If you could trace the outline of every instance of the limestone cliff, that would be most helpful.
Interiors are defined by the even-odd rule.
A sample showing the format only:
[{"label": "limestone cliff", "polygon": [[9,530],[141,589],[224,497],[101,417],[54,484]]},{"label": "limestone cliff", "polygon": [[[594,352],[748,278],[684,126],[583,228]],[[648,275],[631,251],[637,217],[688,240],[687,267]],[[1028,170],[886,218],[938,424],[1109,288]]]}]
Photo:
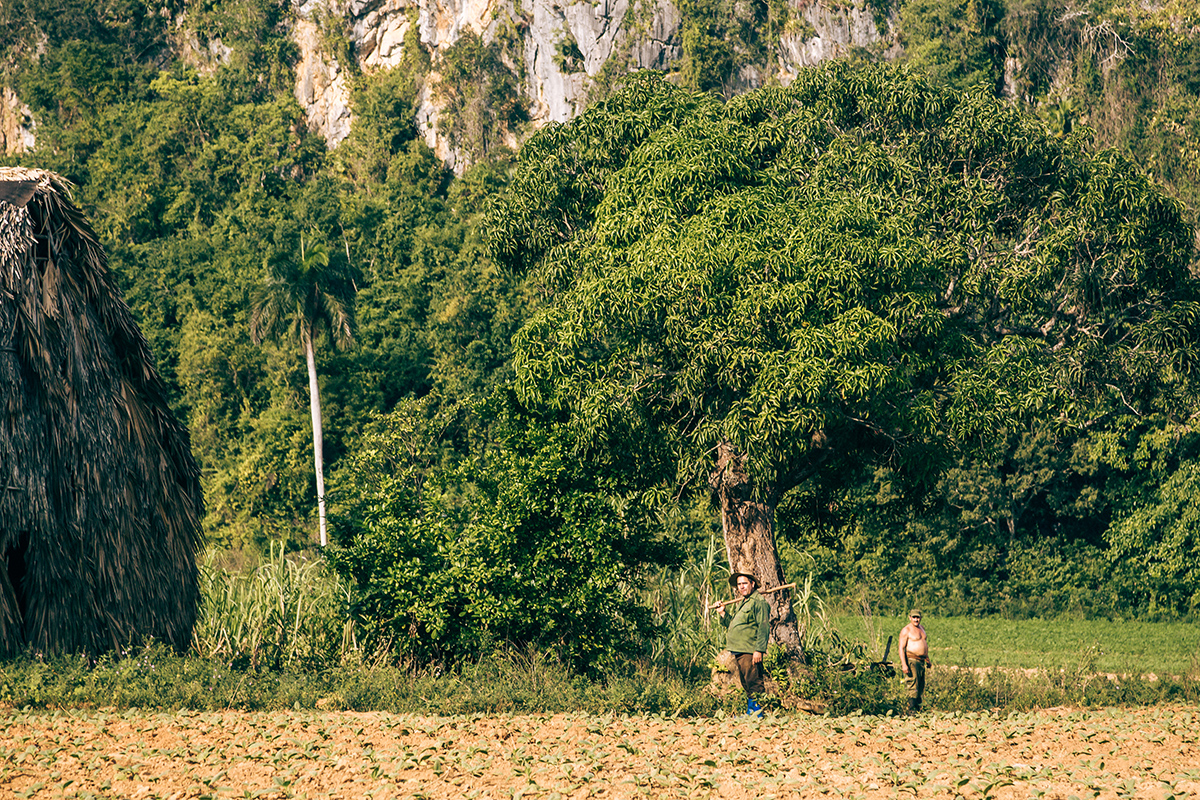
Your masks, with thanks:
[{"label": "limestone cliff", "polygon": [[785,85],[794,78],[799,68],[815,65],[827,60],[846,57],[861,49],[890,58],[900,55],[900,47],[896,42],[894,18],[887,20],[882,27],[871,10],[863,5],[826,4],[818,0],[803,0],[792,3],[791,7],[807,25],[796,31],[787,31],[780,37],[779,52],[779,81]]},{"label": "limestone cliff", "polygon": [[330,147],[334,147],[349,134],[351,125],[350,89],[345,68],[323,53],[320,28],[310,19],[298,18],[293,27],[292,36],[299,49],[300,57],[297,67],[296,99],[305,110],[311,128],[322,135]]},{"label": "limestone cliff", "polygon": [[[349,134],[352,121],[351,88],[356,75],[367,81],[380,70],[420,68],[415,120],[419,133],[447,164],[460,172],[495,145],[517,146],[528,131],[550,121],[567,121],[610,90],[623,73],[644,68],[676,72],[687,57],[683,44],[685,27],[706,21],[687,18],[670,0],[305,0],[295,3],[287,25],[298,52],[294,92],[311,125],[333,149]],[[739,29],[757,28],[754,52],[737,52],[731,72],[720,88],[730,94],[768,83],[788,84],[800,68],[863,50],[878,58],[896,54],[894,19],[878,19],[863,0],[784,0],[785,19],[762,20],[763,0],[737,0],[733,6]],[[190,28],[186,11],[171,21],[170,48],[179,59],[206,74],[230,60],[232,50],[215,37],[202,37]],[[32,149],[35,125],[28,108],[6,87],[0,100],[0,129],[6,154]],[[465,37],[482,44],[489,55],[465,66],[454,62],[456,47]],[[485,107],[503,95],[508,109],[503,115]],[[423,51],[420,59],[409,58],[414,47]]]},{"label": "limestone cliff", "polygon": [[6,156],[27,152],[32,149],[35,141],[35,125],[29,106],[21,102],[14,92],[9,87],[3,87],[0,91],[0,144]]},{"label": "limestone cliff", "polygon": [[[438,64],[462,36],[469,33],[496,47],[527,111],[528,126],[568,120],[605,91],[615,77],[637,68],[674,69],[684,55],[681,39],[682,13],[667,0],[577,0],[311,0],[298,7],[293,36],[301,52],[296,93],[313,126],[333,147],[348,133],[350,118],[346,69],[321,43],[316,20],[339,20],[360,72],[403,67],[406,46],[422,46],[431,56],[432,71],[424,79],[417,116],[418,129],[439,155],[459,172],[469,164],[472,156],[444,130],[444,109],[439,90]],[[742,63],[730,84],[737,91],[772,82],[787,85],[801,67],[864,50],[885,58],[897,52],[893,19],[878,20],[862,0],[849,4],[807,0],[788,0],[787,22],[774,31],[768,57],[756,63]],[[501,139],[515,145],[524,131],[509,129],[497,132]]]}]

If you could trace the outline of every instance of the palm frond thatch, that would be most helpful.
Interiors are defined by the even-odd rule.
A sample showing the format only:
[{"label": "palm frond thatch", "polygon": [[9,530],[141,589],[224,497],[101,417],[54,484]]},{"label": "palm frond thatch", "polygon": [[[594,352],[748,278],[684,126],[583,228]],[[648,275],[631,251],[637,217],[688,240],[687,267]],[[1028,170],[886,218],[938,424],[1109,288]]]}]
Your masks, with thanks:
[{"label": "palm frond thatch", "polygon": [[148,346],[113,280],[95,233],[69,199],[67,182],[47,171],[0,167],[0,656],[29,647],[42,652],[101,652],[152,637],[186,648],[194,626],[198,592],[196,561],[203,501],[187,432],[172,416]]}]

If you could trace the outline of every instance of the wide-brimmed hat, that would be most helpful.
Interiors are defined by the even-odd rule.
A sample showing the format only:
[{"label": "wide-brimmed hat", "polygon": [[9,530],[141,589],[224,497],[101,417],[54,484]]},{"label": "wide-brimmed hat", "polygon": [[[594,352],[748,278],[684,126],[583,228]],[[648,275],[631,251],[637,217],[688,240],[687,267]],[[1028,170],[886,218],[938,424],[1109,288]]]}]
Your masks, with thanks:
[{"label": "wide-brimmed hat", "polygon": [[749,578],[753,583],[756,590],[759,585],[758,579],[752,574],[744,572],[734,572],[730,574],[729,581],[730,587],[736,589],[738,578],[743,577]]}]

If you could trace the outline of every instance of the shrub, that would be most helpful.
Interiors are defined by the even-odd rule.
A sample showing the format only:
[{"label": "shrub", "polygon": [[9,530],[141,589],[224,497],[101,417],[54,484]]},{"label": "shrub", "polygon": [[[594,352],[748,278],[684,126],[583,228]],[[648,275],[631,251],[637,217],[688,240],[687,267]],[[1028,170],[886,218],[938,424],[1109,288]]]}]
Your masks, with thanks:
[{"label": "shrub", "polygon": [[[572,457],[571,441],[554,424],[496,423],[503,439],[474,456],[447,467],[429,467],[401,454],[428,452],[412,441],[428,435],[427,407],[413,402],[391,414],[388,426],[342,474],[343,494],[330,562],[356,589],[349,611],[371,647],[393,650],[420,663],[452,663],[482,657],[499,643],[554,648],[571,667],[595,672],[608,660],[636,655],[651,632],[650,617],[636,595],[646,569],[674,558],[674,548],[654,538],[646,509],[635,500],[623,501],[616,487]],[[495,400],[485,413],[504,412],[503,403]]]}]

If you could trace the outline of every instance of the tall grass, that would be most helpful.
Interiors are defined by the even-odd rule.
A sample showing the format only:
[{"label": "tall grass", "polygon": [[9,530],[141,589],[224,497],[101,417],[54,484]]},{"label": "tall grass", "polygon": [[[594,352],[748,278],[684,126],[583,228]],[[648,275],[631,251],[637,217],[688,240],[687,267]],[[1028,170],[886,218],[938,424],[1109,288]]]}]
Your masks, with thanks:
[{"label": "tall grass", "polygon": [[648,644],[650,660],[687,673],[708,665],[723,645],[723,633],[711,620],[706,608],[727,595],[721,588],[727,584],[728,570],[723,566],[722,551],[714,535],[709,537],[705,551],[692,556],[679,570],[663,569],[649,581],[642,597],[644,603],[651,610],[658,634]]},{"label": "tall grass", "polygon": [[264,561],[249,570],[233,571],[216,566],[216,552],[210,551],[199,567],[201,600],[192,648],[197,655],[237,666],[276,669],[287,667],[326,668],[360,655],[354,627],[347,614],[352,589],[329,568],[322,557],[285,556],[282,546],[273,546]]},{"label": "tall grass", "polygon": [[[724,562],[724,550],[715,534],[710,536],[706,548],[695,555],[677,570],[664,569],[654,576],[643,593],[643,601],[651,609],[658,635],[648,643],[649,658],[653,663],[688,674],[715,664],[718,653],[724,649],[724,630],[707,609],[714,603],[729,597],[728,569]],[[803,585],[792,592],[792,605],[801,634],[802,647],[807,655],[825,664],[838,665],[853,663],[867,659],[866,647],[845,638],[835,626],[833,616],[814,588],[812,572],[806,575]]]},{"label": "tall grass", "polygon": [[347,664],[335,669],[239,670],[193,655],[180,657],[158,642],[134,652],[103,657],[94,662],[80,656],[24,657],[0,662],[0,713],[11,708],[52,708],[240,710],[246,711],[304,709],[371,711],[448,715],[568,712],[681,715],[711,715],[722,707],[722,701],[691,682],[641,663],[633,663],[604,681],[587,681],[572,673],[553,652],[502,648],[473,663],[462,664],[452,673],[429,667],[419,669],[382,662]]}]

